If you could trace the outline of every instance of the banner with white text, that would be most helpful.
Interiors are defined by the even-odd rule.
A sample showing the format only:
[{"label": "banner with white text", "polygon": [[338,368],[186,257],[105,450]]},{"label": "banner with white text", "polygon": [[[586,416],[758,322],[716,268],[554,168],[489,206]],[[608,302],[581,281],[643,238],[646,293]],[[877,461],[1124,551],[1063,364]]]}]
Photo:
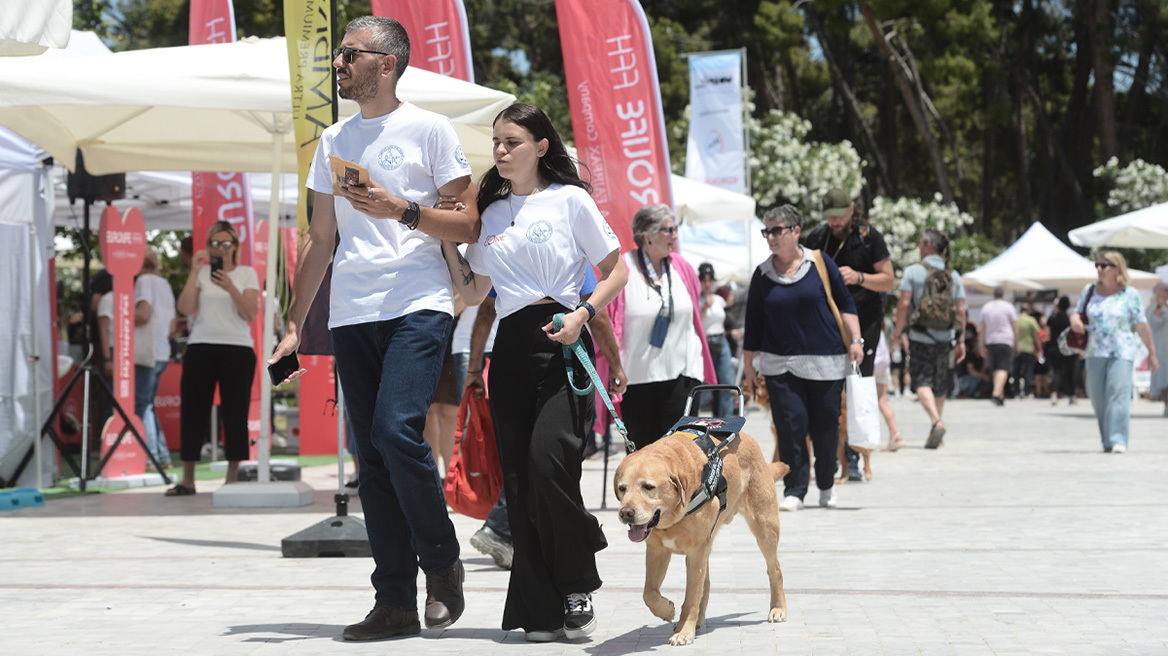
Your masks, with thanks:
[{"label": "banner with white text", "polygon": [[745,170],[745,153],[743,133],[743,107],[741,89],[742,52],[737,51],[689,55],[691,115],[687,143],[685,177],[742,194],[747,193]]},{"label": "banner with white text", "polygon": [[394,18],[402,24],[410,38],[411,48],[410,65],[443,75],[474,83],[474,75],[465,9],[463,0],[372,0],[373,15]]},{"label": "banner with white text", "polygon": [[[239,234],[239,264],[251,266],[253,259],[253,215],[249,175],[245,173],[192,172],[193,242],[195,250],[202,250],[210,226],[217,221],[229,221]],[[191,0],[190,9],[189,43],[193,45],[234,42],[237,38],[232,0]]]},{"label": "banner with white text", "polygon": [[634,0],[556,0],[556,5],[575,142],[585,179],[590,179],[596,204],[620,239],[624,251],[635,247],[631,231],[632,216],[641,206],[662,203],[672,206],[669,157],[651,34],[640,3]]}]

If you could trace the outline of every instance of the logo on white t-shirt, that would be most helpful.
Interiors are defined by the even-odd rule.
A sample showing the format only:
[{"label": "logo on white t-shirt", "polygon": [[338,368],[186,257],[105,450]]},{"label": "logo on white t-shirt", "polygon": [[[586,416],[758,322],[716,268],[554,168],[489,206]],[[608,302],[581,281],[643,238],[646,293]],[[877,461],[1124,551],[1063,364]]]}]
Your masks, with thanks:
[{"label": "logo on white t-shirt", "polygon": [[551,223],[546,220],[539,220],[532,225],[528,230],[526,235],[529,241],[533,243],[544,243],[550,239],[554,232]]},{"label": "logo on white t-shirt", "polygon": [[399,147],[395,145],[391,145],[382,149],[378,155],[378,161],[381,167],[386,170],[393,170],[401,166],[405,160],[405,155],[403,150]]},{"label": "logo on white t-shirt", "polygon": [[470,166],[464,150],[460,144],[456,149],[455,153],[455,157],[458,162],[464,166]]},{"label": "logo on white t-shirt", "polygon": [[602,222],[604,233],[609,237],[616,238],[616,235],[609,224],[606,220]]}]

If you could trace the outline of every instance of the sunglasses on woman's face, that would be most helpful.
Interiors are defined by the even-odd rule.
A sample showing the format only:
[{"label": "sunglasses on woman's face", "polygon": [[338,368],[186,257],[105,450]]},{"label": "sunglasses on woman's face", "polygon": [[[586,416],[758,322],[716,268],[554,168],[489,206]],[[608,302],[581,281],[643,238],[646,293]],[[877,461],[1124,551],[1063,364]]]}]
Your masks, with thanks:
[{"label": "sunglasses on woman's face", "polygon": [[669,227],[665,227],[658,229],[658,233],[663,234],[677,234],[677,226],[670,226]]},{"label": "sunglasses on woman's face", "polygon": [[333,49],[334,61],[337,56],[343,55],[343,60],[347,63],[351,64],[354,60],[357,53],[365,53],[383,55],[388,55],[389,53],[384,52],[360,49],[349,47],[338,47]]},{"label": "sunglasses on woman's face", "polygon": [[1096,262],[1094,266],[1098,269],[1103,270],[1116,266],[1114,264],[1107,262]]},{"label": "sunglasses on woman's face", "polygon": [[234,242],[229,240],[227,241],[222,241],[214,240],[209,243],[211,248],[220,249],[226,249],[230,248],[234,246]]},{"label": "sunglasses on woman's face", "polygon": [[795,229],[791,226],[776,226],[768,229],[764,228],[761,232],[764,238],[771,237],[777,238],[782,235],[784,231]]}]

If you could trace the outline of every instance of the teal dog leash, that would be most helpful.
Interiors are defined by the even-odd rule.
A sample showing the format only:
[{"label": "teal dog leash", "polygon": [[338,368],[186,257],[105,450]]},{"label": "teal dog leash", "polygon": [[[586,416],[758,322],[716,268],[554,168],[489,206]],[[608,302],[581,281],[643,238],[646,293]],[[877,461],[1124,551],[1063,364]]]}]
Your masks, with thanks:
[{"label": "teal dog leash", "polygon": [[[636,446],[628,437],[627,429],[617,413],[609,396],[580,339],[570,345],[562,345],[564,359],[569,386],[576,395],[583,396],[589,394],[595,388],[608,408],[617,428],[625,442],[627,452],[631,453],[635,450]],[[574,373],[572,363],[573,359],[578,359],[588,374],[590,379],[587,386],[582,389],[576,387],[573,380]],[[564,316],[561,312],[553,315],[553,333],[559,332],[564,326]]]}]

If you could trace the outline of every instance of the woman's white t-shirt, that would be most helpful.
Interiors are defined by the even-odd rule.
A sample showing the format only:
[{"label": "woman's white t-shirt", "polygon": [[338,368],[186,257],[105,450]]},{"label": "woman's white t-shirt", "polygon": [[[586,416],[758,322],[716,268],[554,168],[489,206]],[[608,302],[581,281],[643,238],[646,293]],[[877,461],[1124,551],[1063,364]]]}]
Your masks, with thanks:
[{"label": "woman's white t-shirt", "polygon": [[620,246],[618,239],[587,192],[576,186],[553,184],[541,192],[526,196],[510,195],[489,205],[482,215],[482,228],[478,242],[467,246],[466,257],[474,273],[489,276],[497,293],[496,310],[501,319],[538,300],[550,298],[569,308],[574,308],[579,302],[585,267],[599,263]]},{"label": "woman's white t-shirt", "polygon": [[630,251],[624,255],[629,270],[628,281],[624,289],[625,305],[620,351],[623,365],[630,385],[673,380],[683,375],[700,381],[704,379],[704,366],[701,341],[694,329],[693,317],[694,302],[677,271],[659,278],[667,307],[670,287],[672,287],[674,311],[662,347],[655,347],[650,344],[650,337],[662,304],[662,296],[647,283],[634,259],[640,251]]},{"label": "woman's white t-shirt", "polygon": [[[195,284],[200,289],[197,312],[186,344],[213,344],[243,346],[250,348],[254,347],[250,326],[239,313],[234,300],[228,292],[211,281],[210,266],[204,266],[199,273]],[[230,272],[226,274],[240,292],[250,289],[259,290],[258,278],[253,268],[249,266],[238,266]]]},{"label": "woman's white t-shirt", "polygon": [[[718,294],[713,294],[709,297],[709,306],[706,307],[702,322],[705,334],[709,336],[725,334],[725,300]],[[707,298],[703,296],[703,301]]]}]

